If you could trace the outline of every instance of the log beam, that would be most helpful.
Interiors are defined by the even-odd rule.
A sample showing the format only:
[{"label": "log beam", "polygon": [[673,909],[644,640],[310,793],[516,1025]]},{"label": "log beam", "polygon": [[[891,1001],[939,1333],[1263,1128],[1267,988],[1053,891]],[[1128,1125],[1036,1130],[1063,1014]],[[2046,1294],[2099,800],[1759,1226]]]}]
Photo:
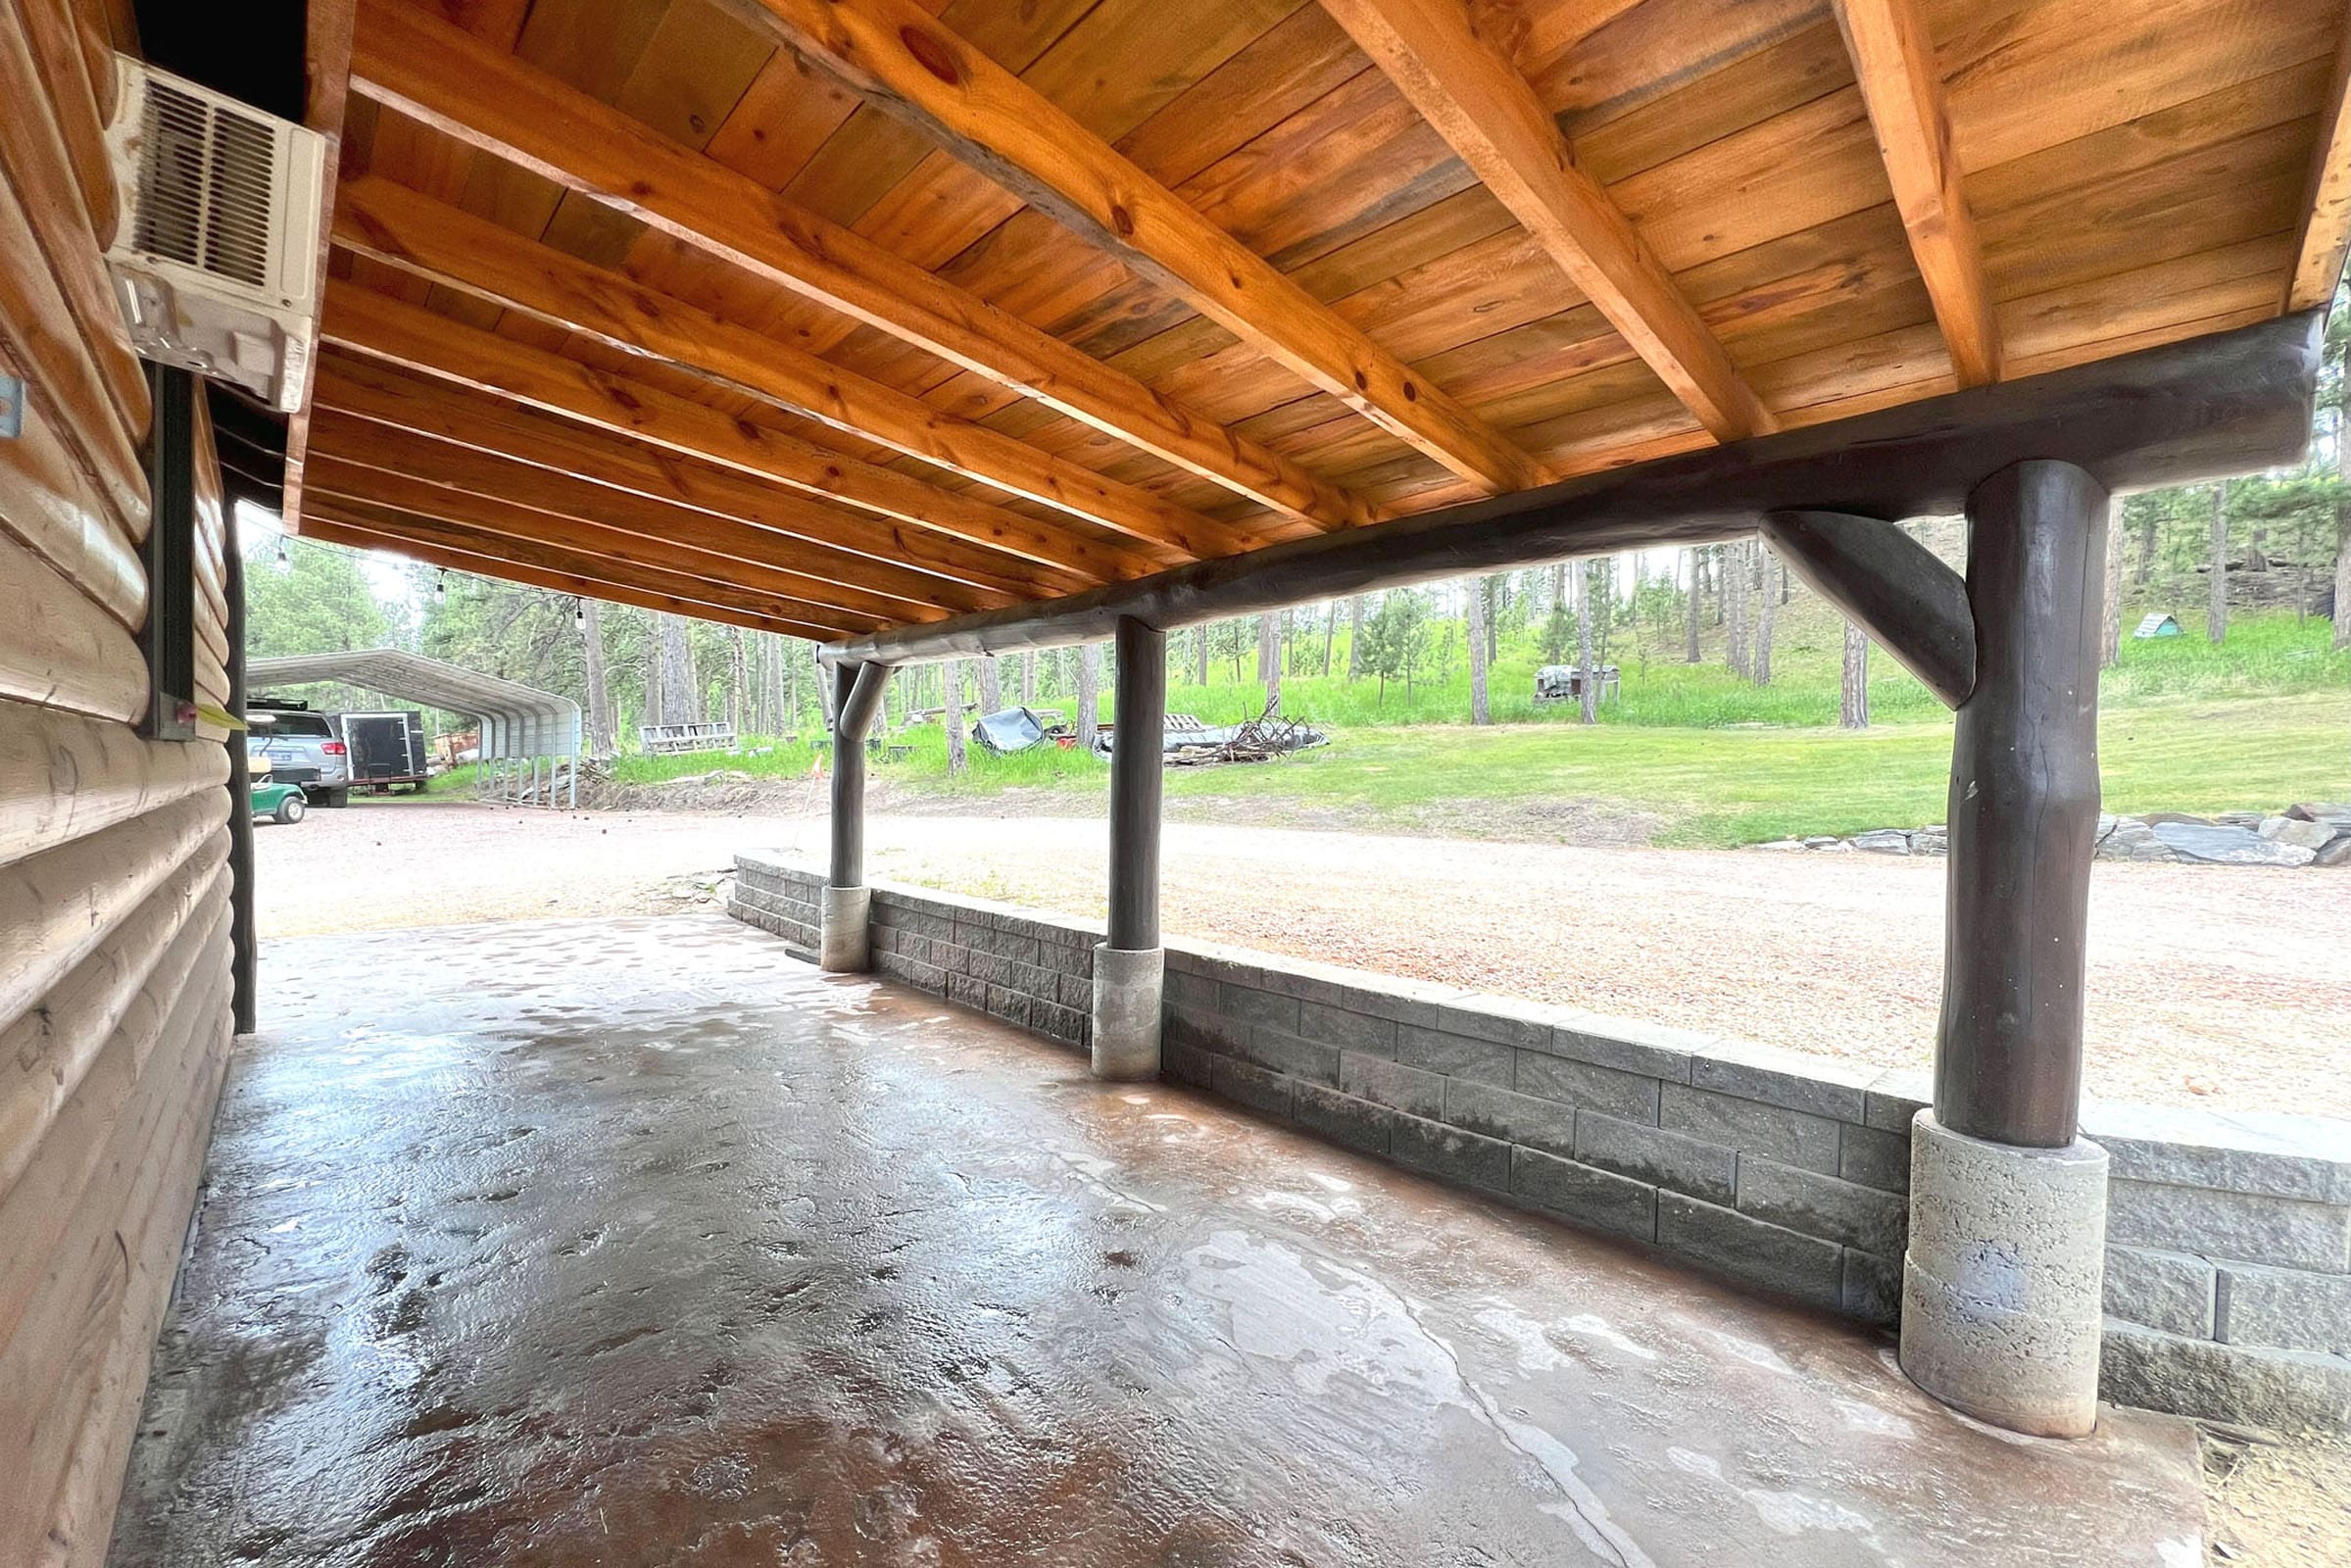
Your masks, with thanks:
[{"label": "log beam", "polygon": [[536,408],[907,524],[949,534],[1018,559],[1043,587],[1064,591],[1150,571],[1155,563],[1133,549],[1077,538],[979,500],[742,419],[638,381],[471,326],[371,290],[337,282],[330,286],[321,333],[327,341],[468,390],[511,398]]},{"label": "log beam", "polygon": [[650,287],[383,178],[369,174],[345,184],[335,213],[334,239],[343,248],[599,339],[613,348],[705,372],[797,415],[1155,545],[1161,564],[1238,552],[1263,540],[992,429],[938,410],[904,392]]},{"label": "log beam", "polygon": [[1730,442],[1771,432],[1778,422],[1605,189],[1578,164],[1572,148],[1514,63],[1482,35],[1460,0],[1323,0],[1328,11],[1638,354],[1718,441]]},{"label": "log beam", "polygon": [[1976,629],[1964,578],[1893,522],[1834,513],[1789,511],[1766,515],[1762,531],[1792,572],[1836,605],[1948,707],[1956,709],[1966,702],[1975,682]]},{"label": "log beam", "polygon": [[823,657],[906,663],[1101,641],[1127,615],[1162,630],[1313,601],[1622,549],[1715,542],[1754,532],[1771,512],[1814,509],[1875,517],[1928,515],[1955,512],[1984,473],[2034,457],[2078,465],[2108,488],[2151,487],[2247,471],[2297,460],[2308,444],[2324,318],[2309,312],[2037,376],[1990,384],[1837,421],[1570,480],[1539,491],[1472,503],[1181,568],[1060,601],[954,619],[825,648]]},{"label": "log beam", "polygon": [[673,238],[1001,384],[1279,512],[1329,528],[1370,521],[1368,506],[1257,442],[1192,414],[1129,376],[851,231],[807,212],[726,166],[676,145],[616,110],[401,0],[362,0],[352,78],[355,89],[457,139],[638,219]]},{"label": "log beam", "polygon": [[686,461],[638,442],[615,441],[571,423],[419,378],[383,365],[336,357],[320,368],[319,406],[390,431],[409,432],[653,501],[688,508],[826,550],[842,551],[875,565],[858,569],[875,585],[963,611],[1005,605],[1036,592],[1017,576],[1018,564],[959,540],[808,500],[729,469]]},{"label": "log beam", "polygon": [[883,109],[918,125],[957,157],[1119,258],[1267,356],[1466,479],[1502,493],[1528,488],[1545,477],[1540,465],[1488,422],[1420,375],[1118,152],[1056,104],[959,36],[912,0],[743,0],[736,9],[767,24],[781,41]]},{"label": "log beam", "polygon": [[1997,380],[2002,372],[2002,345],[1980,244],[1948,121],[1937,54],[1918,0],[1835,0],[1835,9],[1917,268],[1929,293],[1960,387]]}]

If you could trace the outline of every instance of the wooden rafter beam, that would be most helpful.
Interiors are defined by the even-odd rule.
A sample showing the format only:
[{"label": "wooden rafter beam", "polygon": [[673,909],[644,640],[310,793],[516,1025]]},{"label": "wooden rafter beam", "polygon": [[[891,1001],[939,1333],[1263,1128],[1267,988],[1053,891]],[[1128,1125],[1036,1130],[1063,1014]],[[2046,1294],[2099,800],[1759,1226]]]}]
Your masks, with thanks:
[{"label": "wooden rafter beam", "polygon": [[2320,119],[2300,243],[2282,303],[2290,311],[2328,305],[2344,273],[2346,251],[2351,248],[2351,15],[2343,19],[2344,31],[2334,62],[2326,109]]},{"label": "wooden rafter beam", "polygon": [[634,443],[370,362],[334,354],[321,367],[318,404],[394,429],[412,431],[616,491],[696,510],[778,536],[857,556],[860,576],[878,588],[965,610],[1007,604],[1038,592],[1004,558],[955,539],[805,499],[728,469],[680,459],[659,448]]},{"label": "wooden rafter beam", "polygon": [[346,181],[334,215],[334,241],[350,250],[599,339],[613,348],[693,368],[808,418],[1118,531],[1146,544],[1162,564],[1238,552],[1267,541],[950,413],[765,334],[710,315],[693,305],[378,176]]},{"label": "wooden rafter beam", "polygon": [[1771,432],[1778,423],[1607,191],[1576,162],[1573,150],[1515,64],[1478,33],[1461,0],[1322,0],[1327,10],[1657,375],[1720,442]]},{"label": "wooden rafter beam", "polygon": [[437,518],[490,535],[565,550],[588,559],[610,561],[768,594],[800,613],[873,629],[899,620],[939,618],[939,612],[882,617],[841,606],[827,584],[797,573],[684,549],[663,540],[610,527],[586,518],[561,515],[443,486],[426,477],[400,472],[330,455],[321,447],[312,492],[392,508],[414,515]]},{"label": "wooden rafter beam", "polygon": [[707,618],[740,617],[792,636],[820,637],[831,618],[795,613],[789,602],[747,590],[482,533],[439,519],[349,498],[318,495],[314,518],[370,535],[366,547],[399,551],[435,564],[621,603],[645,603],[630,593],[659,601],[646,606]]},{"label": "wooden rafter beam", "polygon": [[738,0],[737,10],[767,22],[782,41],[885,109],[918,124],[953,153],[1075,230],[1096,240],[1250,345],[1460,475],[1502,493],[1529,488],[1546,477],[1540,464],[1482,417],[1411,369],[1058,107],[910,0]]},{"label": "wooden rafter beam", "polygon": [[[335,202],[355,27],[355,0],[307,0],[305,37],[305,125],[327,139],[323,161],[322,211],[332,212]],[[301,532],[303,481],[309,443],[310,389],[306,384],[301,400],[288,422],[280,502],[280,518],[288,532]],[[329,239],[321,233],[315,259],[318,278],[324,278]],[[316,372],[308,362],[300,369],[306,378]]]},{"label": "wooden rafter beam", "polygon": [[338,281],[329,287],[320,335],[329,342],[457,385],[515,401],[907,524],[948,534],[1019,559],[1043,588],[1059,591],[1141,574],[1153,568],[1152,559],[1127,546],[1082,538],[1051,528],[997,506],[727,415],[719,410],[456,320],[363,287]]},{"label": "wooden rafter beam", "polygon": [[631,118],[401,0],[362,0],[353,68],[353,88],[471,146],[636,218],[678,241],[865,323],[1284,514],[1329,529],[1373,520],[1367,505],[1254,440],[1192,414],[1130,376],[863,238],[796,206],[744,174],[670,141]]},{"label": "wooden rafter beam", "polygon": [[480,505],[477,511],[435,514],[484,527],[517,510],[533,514],[542,527],[572,522],[631,537],[659,557],[650,563],[701,574],[746,572],[741,581],[888,621],[932,619],[946,612],[927,596],[917,576],[843,552],[779,536],[758,526],[612,489],[411,431],[386,426],[324,408],[317,418],[317,437],[321,455],[383,474],[420,480],[451,494],[446,507]]},{"label": "wooden rafter beam", "polygon": [[1918,0],[1834,0],[1835,10],[1918,270],[1928,292],[1960,387],[1996,381],[2002,373],[2002,343],[1984,267],[1983,254],[1951,134],[1936,50]]}]

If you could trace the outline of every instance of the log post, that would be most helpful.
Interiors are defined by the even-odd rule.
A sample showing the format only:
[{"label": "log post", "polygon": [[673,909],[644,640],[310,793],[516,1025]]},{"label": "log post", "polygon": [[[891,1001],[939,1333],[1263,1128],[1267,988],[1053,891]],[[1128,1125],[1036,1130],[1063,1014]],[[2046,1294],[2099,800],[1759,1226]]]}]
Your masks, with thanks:
[{"label": "log post", "polygon": [[236,506],[233,495],[222,509],[222,569],[225,610],[227,710],[240,726],[231,729],[224,743],[229,761],[228,794],[231,968],[233,1033],[240,1036],[255,1033],[258,1023],[254,828],[250,795],[251,781],[243,720],[247,702],[245,583]]},{"label": "log post", "polygon": [[2084,1436],[2095,1425],[2108,1156],[2078,1135],[2088,885],[2099,798],[2096,707],[2108,493],[2091,474],[2067,463],[2034,460],[2004,467],[1971,492],[1967,590],[1978,642],[1974,686],[1957,712],[1950,790],[1945,991],[1938,1033],[1934,1104],[1913,1122],[1911,1225],[1904,1273],[1901,1364],[1928,1392],[1982,1420],[2042,1436]]},{"label": "log post", "polygon": [[1166,666],[1166,634],[1133,617],[1122,617],[1115,626],[1116,665],[1110,788],[1107,941],[1095,949],[1091,1035],[1092,1071],[1099,1078],[1119,1081],[1152,1080],[1159,1072],[1164,960],[1159,928],[1159,862]]},{"label": "log post", "polygon": [[862,972],[870,966],[868,917],[870,891],[864,880],[865,739],[879,709],[891,667],[878,662],[841,663],[834,668],[829,880],[821,898],[819,966],[832,972]]}]

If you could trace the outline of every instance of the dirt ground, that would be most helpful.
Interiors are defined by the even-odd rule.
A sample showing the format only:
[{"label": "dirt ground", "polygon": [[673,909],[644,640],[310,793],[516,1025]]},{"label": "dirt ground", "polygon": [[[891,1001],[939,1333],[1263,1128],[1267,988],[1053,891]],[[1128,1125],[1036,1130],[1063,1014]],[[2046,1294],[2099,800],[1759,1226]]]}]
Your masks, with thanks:
[{"label": "dirt ground", "polygon": [[[1931,1055],[1943,952],[1941,860],[1512,844],[1173,823],[1166,828],[1164,906],[1168,932],[1532,998],[1886,1065],[1924,1065]],[[2093,874],[2088,1085],[2092,1097],[2255,1111],[2351,1114],[2351,874],[2101,863]],[[713,903],[738,847],[783,848],[820,860],[826,838],[822,817],[650,812],[535,812],[461,804],[402,803],[313,812],[301,825],[260,829],[261,925],[265,937],[480,920],[670,911]],[[1100,819],[878,816],[868,824],[872,875],[1083,914],[1102,913],[1105,843]]]}]

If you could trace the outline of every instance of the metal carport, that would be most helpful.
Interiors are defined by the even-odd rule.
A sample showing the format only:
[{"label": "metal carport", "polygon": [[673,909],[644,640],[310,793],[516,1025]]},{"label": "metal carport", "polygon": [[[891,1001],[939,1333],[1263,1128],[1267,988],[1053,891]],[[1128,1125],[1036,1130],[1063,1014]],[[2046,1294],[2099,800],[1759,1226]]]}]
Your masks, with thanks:
[{"label": "metal carport", "polygon": [[582,729],[579,704],[567,698],[397,649],[379,649],[256,659],[247,665],[248,690],[321,682],[339,682],[477,718],[481,725],[477,794],[552,806],[561,761],[567,805],[576,805],[576,780]]}]

